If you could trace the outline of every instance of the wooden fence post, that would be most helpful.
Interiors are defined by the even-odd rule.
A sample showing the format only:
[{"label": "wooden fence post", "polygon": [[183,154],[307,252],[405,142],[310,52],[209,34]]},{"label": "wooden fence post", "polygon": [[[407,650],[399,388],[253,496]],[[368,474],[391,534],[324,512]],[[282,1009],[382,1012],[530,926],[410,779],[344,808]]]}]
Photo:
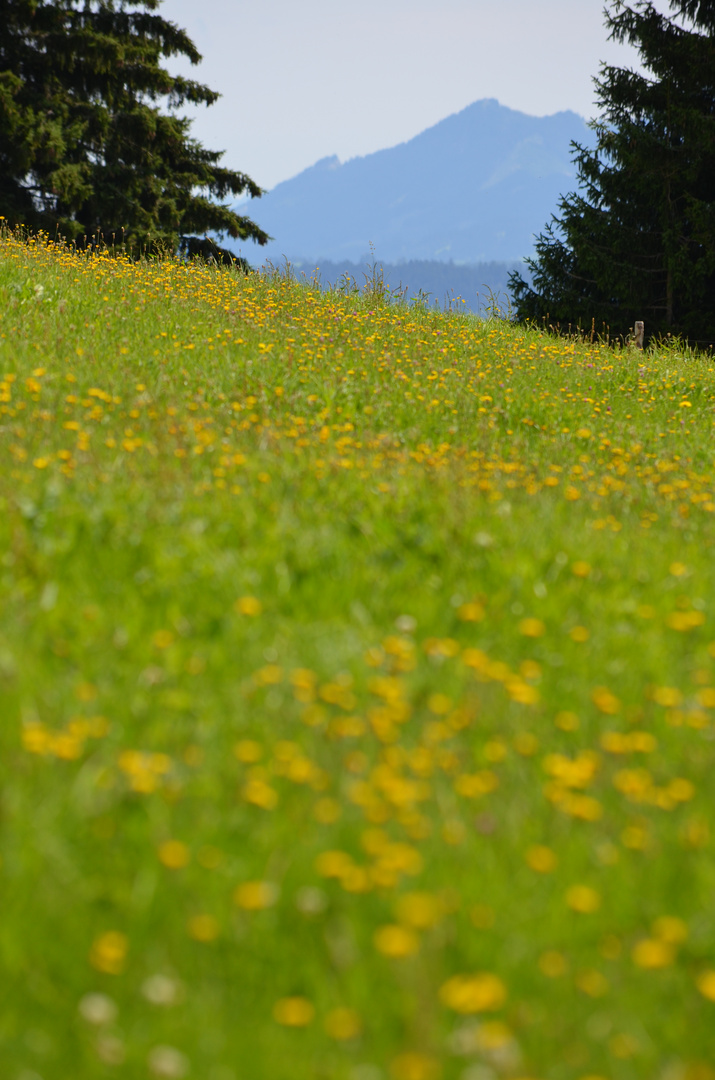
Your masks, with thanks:
[{"label": "wooden fence post", "polygon": [[634,343],[635,347],[642,350],[644,346],[644,321],[636,321],[634,329]]}]

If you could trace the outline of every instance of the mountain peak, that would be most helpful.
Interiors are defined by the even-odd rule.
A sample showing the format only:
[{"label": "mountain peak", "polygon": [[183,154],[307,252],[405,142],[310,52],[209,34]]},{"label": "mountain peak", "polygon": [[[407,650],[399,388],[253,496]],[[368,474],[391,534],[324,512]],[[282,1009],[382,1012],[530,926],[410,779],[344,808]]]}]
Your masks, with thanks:
[{"label": "mountain peak", "polygon": [[276,239],[260,255],[273,261],[285,255],[295,260],[359,260],[372,243],[378,258],[387,262],[415,259],[436,259],[469,262],[519,259],[531,253],[534,238],[557,209],[559,197],[574,188],[575,170],[570,158],[571,141],[589,142],[590,132],[584,120],[568,110],[545,117],[533,117],[501,105],[494,97],[476,101],[396,146],[343,162],[335,155],[327,156],[293,178],[280,184],[261,200],[256,215],[262,226]]}]

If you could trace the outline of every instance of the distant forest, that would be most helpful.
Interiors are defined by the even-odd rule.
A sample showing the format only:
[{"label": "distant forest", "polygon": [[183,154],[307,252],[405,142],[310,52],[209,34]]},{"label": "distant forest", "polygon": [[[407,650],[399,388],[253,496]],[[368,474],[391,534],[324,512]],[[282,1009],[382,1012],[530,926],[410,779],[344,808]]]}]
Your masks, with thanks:
[{"label": "distant forest", "polygon": [[427,304],[442,309],[456,307],[461,310],[482,314],[492,305],[493,297],[504,312],[508,306],[508,277],[512,270],[524,271],[523,262],[488,262],[462,265],[434,260],[414,260],[391,264],[366,256],[363,263],[321,261],[316,265],[303,260],[290,261],[297,276],[304,274],[309,279],[315,275],[324,287],[340,285],[348,276],[362,289],[368,280],[372,280],[374,262],[376,275],[382,274],[384,282],[393,293],[398,289],[406,289],[406,300],[414,300],[421,293],[428,296]]}]

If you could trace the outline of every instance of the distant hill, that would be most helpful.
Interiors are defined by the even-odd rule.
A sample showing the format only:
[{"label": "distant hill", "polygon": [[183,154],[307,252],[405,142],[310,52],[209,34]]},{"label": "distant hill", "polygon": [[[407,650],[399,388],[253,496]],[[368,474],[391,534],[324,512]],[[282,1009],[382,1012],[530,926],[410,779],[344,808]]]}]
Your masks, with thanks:
[{"label": "distant hill", "polygon": [[589,144],[593,136],[582,118],[570,111],[539,118],[506,108],[492,98],[476,102],[398,146],[341,163],[336,156],[323,159],[295,177],[280,184],[251,207],[251,216],[276,239],[264,249],[242,249],[252,263],[289,259],[316,263],[322,261],[364,263],[372,243],[376,257],[387,264],[419,259],[458,263],[513,262],[531,253],[534,239],[556,209],[559,196],[574,188],[575,170],[570,159],[571,140]]}]

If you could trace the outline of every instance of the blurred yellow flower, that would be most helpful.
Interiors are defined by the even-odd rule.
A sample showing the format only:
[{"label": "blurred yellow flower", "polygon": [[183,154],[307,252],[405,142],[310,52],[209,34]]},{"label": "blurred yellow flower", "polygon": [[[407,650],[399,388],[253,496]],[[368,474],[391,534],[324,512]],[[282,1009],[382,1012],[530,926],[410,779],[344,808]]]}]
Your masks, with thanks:
[{"label": "blurred yellow flower", "polygon": [[199,914],[189,919],[188,924],[188,930],[191,937],[198,941],[207,943],[213,941],[219,936],[220,928],[218,921],[213,916],[205,914]]},{"label": "blurred yellow flower", "polygon": [[593,913],[601,906],[601,899],[599,893],[591,887],[586,885],[574,885],[566,892],[566,903],[573,910],[580,913]]},{"label": "blurred yellow flower", "polygon": [[233,748],[234,754],[239,761],[243,763],[254,763],[260,760],[263,754],[262,746],[254,740],[243,739],[236,743]]},{"label": "blurred yellow flower", "polygon": [[558,859],[555,853],[548,847],[541,845],[534,845],[528,849],[525,856],[528,864],[534,871],[545,874],[553,871],[558,863]]},{"label": "blurred yellow flower", "polygon": [[404,1053],[395,1058],[390,1065],[390,1072],[393,1080],[438,1080],[441,1074],[441,1067],[437,1060],[419,1053]]},{"label": "blurred yellow flower", "polygon": [[248,881],[238,885],[234,892],[234,901],[241,909],[253,911],[262,910],[275,904],[278,896],[278,889],[274,883],[265,881]]},{"label": "blurred yellow flower", "polygon": [[245,596],[236,600],[234,607],[236,611],[240,614],[248,616],[256,616],[260,615],[263,609],[260,600],[252,596]]},{"label": "blurred yellow flower", "polygon": [[455,975],[442,985],[439,992],[440,999],[449,1008],[461,1014],[469,1014],[498,1009],[505,1003],[507,995],[506,988],[499,977],[489,972]]},{"label": "blurred yellow flower", "polygon": [[124,969],[128,950],[128,939],[123,933],[116,931],[108,931],[96,938],[91,947],[89,959],[93,967],[104,973],[115,975],[121,974]]},{"label": "blurred yellow flower", "polygon": [[463,621],[473,622],[482,620],[485,615],[485,611],[482,605],[477,602],[469,602],[461,605],[457,610],[458,617]]},{"label": "blurred yellow flower", "polygon": [[715,1002],[715,970],[710,969],[702,972],[698,977],[696,981],[697,987],[701,994],[709,1000]]},{"label": "blurred yellow flower", "polygon": [[633,961],[636,966],[646,969],[655,969],[669,966],[675,961],[675,950],[673,944],[659,939],[647,938],[636,943],[632,950],[631,955]]},{"label": "blurred yellow flower", "polygon": [[591,997],[597,998],[606,994],[609,988],[609,983],[605,976],[599,971],[595,969],[588,969],[578,973],[575,980],[577,987],[584,993]]},{"label": "blurred yellow flower", "polygon": [[439,897],[427,892],[415,892],[405,894],[399,898],[396,904],[396,913],[400,922],[417,929],[427,929],[437,924],[443,916],[443,905]]},{"label": "blurred yellow flower", "polygon": [[594,703],[599,710],[605,714],[612,715],[616,713],[620,710],[621,704],[618,698],[609,690],[606,687],[600,686],[593,689],[591,696]]},{"label": "blurred yellow flower", "polygon": [[158,856],[163,865],[170,869],[180,869],[186,866],[190,860],[190,853],[187,845],[180,841],[176,840],[168,840],[161,844],[158,849]]},{"label": "blurred yellow flower", "polygon": [[682,919],[672,916],[661,916],[654,920],[652,926],[652,932],[654,937],[664,942],[676,945],[681,943],[688,939],[688,928],[686,923]]},{"label": "blurred yellow flower", "polygon": [[303,1027],[309,1025],[314,1018],[315,1009],[312,1003],[304,997],[298,996],[281,998],[276,1003],[273,1010],[274,1019],[283,1026],[296,1027]]},{"label": "blurred yellow flower", "polygon": [[326,1016],[324,1024],[326,1032],[331,1038],[342,1041],[354,1038],[360,1034],[362,1025],[359,1015],[354,1009],[342,1007],[331,1010]]},{"label": "blurred yellow flower", "polygon": [[380,927],[376,930],[373,938],[376,949],[382,954],[392,958],[402,958],[413,954],[419,950],[419,938],[414,931],[406,927],[395,924],[391,924]]},{"label": "blurred yellow flower", "polygon": [[265,810],[273,810],[277,806],[278,800],[278,794],[264,779],[257,778],[250,778],[242,789],[242,794],[246,802]]}]

